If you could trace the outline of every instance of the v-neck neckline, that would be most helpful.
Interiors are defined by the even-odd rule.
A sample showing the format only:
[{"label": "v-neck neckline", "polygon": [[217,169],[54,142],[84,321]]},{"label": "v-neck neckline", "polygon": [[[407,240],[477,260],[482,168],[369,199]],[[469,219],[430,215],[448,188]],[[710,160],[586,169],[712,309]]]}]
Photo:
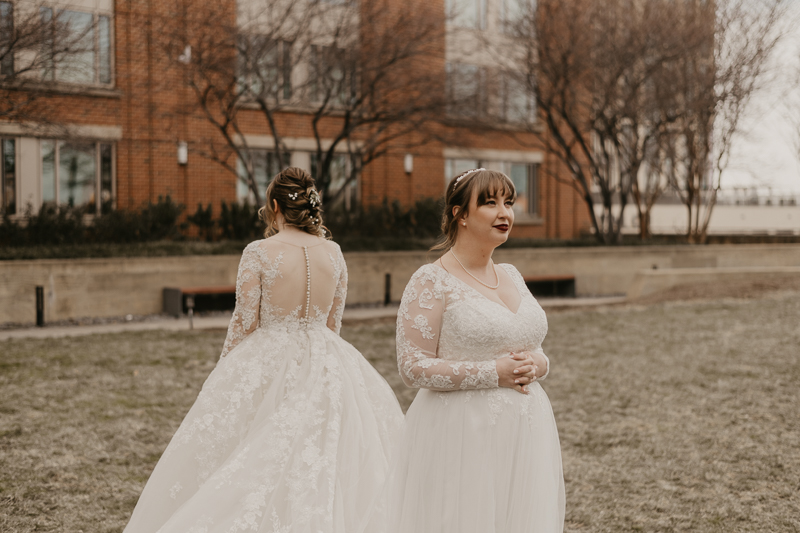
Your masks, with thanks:
[{"label": "v-neck neckline", "polygon": [[[482,298],[490,302],[499,306],[515,316],[517,316],[523,304],[524,296],[519,290],[519,289],[514,282],[514,286],[520,296],[520,301],[516,311],[512,311],[508,306],[504,304],[491,299],[473,287],[450,272],[441,265],[434,262],[433,265],[440,269],[466,287],[471,290]],[[498,265],[506,272],[507,276],[508,273],[502,265]]]}]

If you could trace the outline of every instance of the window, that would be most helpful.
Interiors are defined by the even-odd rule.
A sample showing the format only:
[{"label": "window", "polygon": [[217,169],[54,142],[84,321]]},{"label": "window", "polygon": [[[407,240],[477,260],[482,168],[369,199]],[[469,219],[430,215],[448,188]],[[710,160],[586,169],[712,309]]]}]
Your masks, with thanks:
[{"label": "window", "polygon": [[509,176],[513,182],[517,193],[517,197],[514,207],[515,215],[520,218],[527,218],[539,216],[539,203],[538,164],[532,163],[501,161],[489,161],[474,159],[445,159],[445,187],[449,185],[452,178],[468,170],[479,168],[498,170]]},{"label": "window", "polygon": [[12,43],[14,31],[14,16],[13,5],[9,2],[0,2],[0,77],[12,76],[14,73],[14,54],[12,48]]},{"label": "window", "polygon": [[[327,207],[342,206],[345,210],[350,211],[354,209],[358,206],[359,200],[358,194],[359,190],[359,183],[357,178],[348,183],[351,173],[352,167],[346,154],[335,154],[331,162],[330,173],[330,181],[326,196],[331,199],[338,195],[334,204]],[[310,153],[310,160],[311,173],[316,179],[318,175],[318,159],[316,153]],[[323,197],[323,203],[327,200]]]},{"label": "window", "polygon": [[261,35],[246,35],[241,37],[239,55],[240,82],[241,88],[257,96],[269,96],[282,99],[290,99],[292,95],[292,43],[285,41],[275,41]]},{"label": "window", "polygon": [[448,17],[452,25],[457,27],[484,30],[486,23],[486,0],[447,0],[447,9]]},{"label": "window", "polygon": [[111,33],[110,16],[82,11],[64,10],[55,11],[49,7],[40,7],[41,21],[48,31],[44,44],[44,51],[46,58],[43,74],[43,79],[78,84],[91,85],[96,84],[107,85],[112,83],[112,68]]},{"label": "window", "polygon": [[524,123],[535,119],[535,104],[533,96],[529,90],[525,79],[518,74],[506,72],[501,77],[501,118],[505,121],[511,123]]},{"label": "window", "polygon": [[468,170],[479,168],[481,168],[477,159],[447,159],[445,162],[445,188],[449,184],[452,178]]},{"label": "window", "polygon": [[[252,159],[253,170],[260,197],[265,198],[266,189],[273,177],[290,164],[291,155],[289,152],[283,154],[284,167],[281,167],[277,152],[273,150],[251,149],[249,152]],[[255,198],[251,191],[247,178],[246,168],[244,162],[240,159],[237,164],[239,177],[237,181],[237,198],[241,201],[248,201],[254,204]]]},{"label": "window", "polygon": [[332,47],[314,46],[311,51],[311,77],[310,96],[313,101],[320,102],[327,100],[333,105],[344,106],[357,92],[354,72],[348,65],[349,53],[344,49]]},{"label": "window", "polygon": [[539,215],[538,164],[518,163],[505,163],[506,173],[511,178],[514,183],[517,194],[517,198],[514,206],[514,210],[517,217],[524,216],[534,216]]},{"label": "window", "polygon": [[16,180],[17,156],[16,143],[14,139],[0,139],[0,155],[2,158],[0,172],[0,180],[2,191],[2,207],[1,211],[6,214],[17,214],[16,195]]},{"label": "window", "polygon": [[106,213],[114,207],[113,144],[87,141],[68,141],[42,140],[40,144],[42,168],[42,202],[51,204],[87,208],[90,213]]},{"label": "window", "polygon": [[447,72],[448,114],[453,117],[464,118],[479,118],[485,115],[487,98],[485,69],[474,65],[455,63],[448,63],[446,67]]},{"label": "window", "polygon": [[534,8],[535,4],[533,0],[500,0],[500,19],[504,33],[511,34],[515,33],[521,23],[525,23]]}]

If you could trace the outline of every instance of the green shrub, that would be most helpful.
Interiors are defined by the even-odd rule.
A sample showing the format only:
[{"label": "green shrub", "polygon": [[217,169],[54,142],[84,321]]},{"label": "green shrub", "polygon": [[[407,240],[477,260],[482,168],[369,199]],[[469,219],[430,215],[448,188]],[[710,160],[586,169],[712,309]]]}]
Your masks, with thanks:
[{"label": "green shrub", "polygon": [[386,200],[380,205],[362,207],[352,211],[335,208],[325,215],[325,223],[336,238],[353,239],[357,238],[376,239],[433,239],[439,236],[440,231],[443,200],[429,198],[420,200],[408,209],[403,208],[398,201],[389,202]]},{"label": "green shrub", "polygon": [[139,211],[115,210],[94,218],[92,223],[86,228],[86,242],[103,243],[123,243],[146,242],[160,240],[183,240],[182,230],[186,227],[185,223],[179,225],[178,221],[184,209],[183,205],[177,204],[168,196],[159,196],[157,203],[149,203]]},{"label": "green shrub", "polygon": [[80,243],[85,241],[85,225],[84,221],[85,209],[66,206],[59,208],[55,206],[46,204],[39,209],[38,213],[33,214],[30,205],[26,210],[27,222],[24,226],[24,244],[59,245]]},{"label": "green shrub", "polygon": [[263,237],[265,226],[258,216],[258,208],[251,206],[249,202],[240,203],[236,202],[232,202],[228,204],[223,200],[221,203],[221,210],[220,217],[217,223],[224,239],[240,241],[243,240],[250,240]]},{"label": "green shrub", "polygon": [[3,212],[2,219],[2,224],[0,224],[0,245],[5,246],[19,246],[24,245],[25,233],[24,229],[17,220],[11,218],[7,213]]},{"label": "green shrub", "polygon": [[140,241],[140,231],[138,220],[137,213],[124,210],[114,210],[99,217],[95,218],[93,226],[89,229],[90,237],[89,241],[101,243],[115,243],[126,244]]},{"label": "green shrub", "polygon": [[178,220],[186,207],[181,204],[177,204],[170,199],[172,198],[168,195],[165,197],[159,196],[157,204],[150,203],[139,212],[140,222],[140,241],[151,241],[168,239],[177,240],[184,238],[182,231],[188,226],[185,224],[178,224]]},{"label": "green shrub", "polygon": [[214,240],[214,227],[216,226],[216,222],[213,218],[213,210],[210,202],[204,210],[203,206],[199,202],[196,212],[192,215],[187,216],[187,221],[192,224],[198,227],[199,235],[204,238],[208,243]]},{"label": "green shrub", "polygon": [[[258,215],[258,208],[248,203],[221,201],[219,218],[215,219],[212,204],[198,204],[197,210],[186,218],[186,222],[180,222],[185,207],[173,201],[170,196],[160,196],[157,202],[147,204],[138,211],[119,209],[89,218],[86,208],[43,206],[35,215],[28,206],[26,220],[16,220],[4,214],[0,228],[0,245],[9,247],[66,246],[105,244],[128,244],[161,241],[176,241],[185,240],[184,232],[191,223],[198,228],[200,238],[208,242],[216,240],[246,242],[263,237],[265,227]],[[442,200],[423,199],[406,209],[397,201],[359,208],[349,211],[336,207],[325,213],[325,224],[344,248],[352,250],[421,249],[429,247],[439,235]]]},{"label": "green shrub", "polygon": [[177,223],[184,208],[167,197],[159,197],[158,202],[148,204],[139,211],[116,210],[102,215],[91,217],[85,216],[90,212],[84,207],[78,208],[66,206],[43,205],[35,215],[30,205],[26,210],[26,217],[21,221],[13,220],[7,215],[3,215],[3,222],[0,228],[0,246],[29,246],[74,245],[93,243],[123,243],[144,242],[160,240],[180,240],[184,238],[182,232],[186,225]]}]

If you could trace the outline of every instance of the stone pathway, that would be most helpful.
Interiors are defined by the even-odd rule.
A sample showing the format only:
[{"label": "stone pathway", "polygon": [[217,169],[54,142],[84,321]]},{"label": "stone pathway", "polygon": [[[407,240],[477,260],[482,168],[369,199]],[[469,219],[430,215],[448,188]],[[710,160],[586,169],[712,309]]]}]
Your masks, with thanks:
[{"label": "stone pathway", "polygon": [[[19,338],[53,338],[97,334],[155,330],[164,330],[181,331],[191,329],[188,317],[177,318],[159,317],[151,320],[131,322],[121,322],[105,324],[33,327],[4,330],[0,330],[0,341]],[[349,324],[382,320],[391,320],[396,318],[398,305],[393,306],[346,308],[343,317],[343,323]],[[542,307],[549,310],[617,304],[625,301],[625,297],[604,297],[600,298],[543,298],[538,300]],[[193,329],[227,329],[230,319],[230,314],[224,315],[192,318]]]}]

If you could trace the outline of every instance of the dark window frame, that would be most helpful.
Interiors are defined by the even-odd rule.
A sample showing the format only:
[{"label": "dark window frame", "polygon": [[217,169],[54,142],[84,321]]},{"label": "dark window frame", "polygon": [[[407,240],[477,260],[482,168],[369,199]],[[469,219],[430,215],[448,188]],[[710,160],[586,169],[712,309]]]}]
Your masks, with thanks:
[{"label": "dark window frame", "polygon": [[2,202],[0,209],[4,214],[15,215],[18,213],[17,197],[18,175],[18,152],[17,139],[2,137],[0,140],[0,195],[2,195]]},{"label": "dark window frame", "polygon": [[39,176],[40,186],[43,193],[45,189],[44,176],[45,165],[43,161],[44,157],[43,143],[52,143],[52,161],[53,199],[49,200],[42,199],[42,204],[61,206],[66,204],[61,197],[61,175],[61,149],[64,144],[81,144],[92,145],[94,153],[93,204],[87,214],[92,215],[106,214],[116,208],[117,187],[116,178],[116,159],[117,153],[115,141],[88,139],[41,139],[39,145],[39,160],[41,164]]},{"label": "dark window frame", "polygon": [[0,78],[5,77],[13,77],[15,73],[15,66],[12,42],[14,38],[14,4],[7,1],[0,1],[0,45],[5,42],[7,45],[4,50],[0,50]]},{"label": "dark window frame", "polygon": [[[115,64],[114,15],[104,11],[83,9],[72,7],[59,9],[52,6],[40,6],[39,13],[43,29],[46,33],[42,46],[42,52],[45,56],[41,79],[45,81],[55,82],[88,87],[113,87],[115,83]],[[93,18],[88,31],[91,31],[92,81],[75,81],[59,78],[59,62],[54,57],[57,53],[58,42],[56,41],[57,21],[64,13],[88,14]],[[106,40],[107,48],[101,47]],[[65,57],[70,54],[60,51]],[[75,41],[79,41],[82,37],[78,36]]]},{"label": "dark window frame", "polygon": [[[284,152],[284,167],[280,167],[277,156],[277,150],[269,148],[248,148],[247,151],[252,158],[263,158],[261,162],[264,164],[259,167],[263,169],[265,178],[263,186],[263,190],[259,189],[259,191],[263,196],[272,179],[282,170],[291,166],[292,151],[288,151]],[[237,168],[237,200],[240,202],[254,202],[255,198],[246,181],[241,168]],[[237,165],[244,165],[240,158],[237,158]],[[245,194],[241,194],[243,190],[247,190]],[[254,160],[254,167],[256,167],[256,160]]]},{"label": "dark window frame", "polygon": [[[292,98],[294,90],[292,77],[294,69],[292,54],[293,42],[285,40],[278,40],[270,39],[264,35],[256,33],[244,33],[239,36],[240,44],[237,75],[240,89],[259,96],[262,91],[253,91],[254,84],[266,81],[267,76],[259,76],[253,72],[263,67],[275,69],[276,77],[274,82],[275,90],[269,92],[267,96],[277,96],[278,100],[286,101]],[[243,56],[246,52],[257,53],[261,52],[266,53],[275,49],[276,63],[261,63],[250,58],[255,64],[249,66]]]}]

